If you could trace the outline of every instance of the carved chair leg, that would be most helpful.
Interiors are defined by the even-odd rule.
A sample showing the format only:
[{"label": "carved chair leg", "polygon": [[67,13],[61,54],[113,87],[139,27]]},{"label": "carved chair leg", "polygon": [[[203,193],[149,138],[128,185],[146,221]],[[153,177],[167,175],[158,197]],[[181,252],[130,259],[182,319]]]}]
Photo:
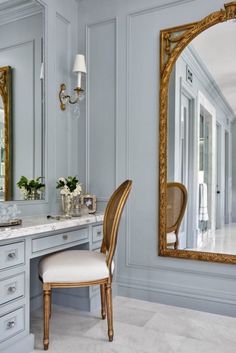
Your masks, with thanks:
[{"label": "carved chair leg", "polygon": [[50,301],[49,314],[49,319],[51,319],[52,311],[52,292],[51,290],[50,297]]},{"label": "carved chair leg", "polygon": [[105,284],[101,284],[103,285],[100,285],[100,289],[101,303],[101,314],[103,321],[106,317],[106,301],[105,288]]},{"label": "carved chair leg", "polygon": [[51,289],[50,287],[46,287],[43,291],[44,297],[44,336],[43,338],[44,350],[48,350],[49,342],[49,325],[50,309]]},{"label": "carved chair leg", "polygon": [[107,314],[108,332],[109,341],[112,342],[113,340],[114,333],[113,328],[113,318],[112,301],[112,291],[111,284],[107,283],[105,287],[106,291],[106,298]]}]

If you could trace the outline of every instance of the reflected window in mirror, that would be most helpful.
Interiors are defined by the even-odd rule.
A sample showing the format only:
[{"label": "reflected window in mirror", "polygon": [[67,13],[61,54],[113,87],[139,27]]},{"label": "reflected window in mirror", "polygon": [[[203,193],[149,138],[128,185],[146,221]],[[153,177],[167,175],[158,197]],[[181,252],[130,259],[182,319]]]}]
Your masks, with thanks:
[{"label": "reflected window in mirror", "polygon": [[[0,5],[0,73],[6,66],[9,71],[7,85],[8,89],[4,97],[1,89],[0,106],[0,126],[1,148],[0,185],[0,201],[10,201],[23,200],[24,198],[17,184],[21,176],[25,176],[29,179],[34,179],[40,176],[45,183],[45,130],[44,81],[45,77],[44,62],[44,8],[38,1],[22,1],[5,3]],[[41,198],[44,198],[44,193],[41,193]]]}]

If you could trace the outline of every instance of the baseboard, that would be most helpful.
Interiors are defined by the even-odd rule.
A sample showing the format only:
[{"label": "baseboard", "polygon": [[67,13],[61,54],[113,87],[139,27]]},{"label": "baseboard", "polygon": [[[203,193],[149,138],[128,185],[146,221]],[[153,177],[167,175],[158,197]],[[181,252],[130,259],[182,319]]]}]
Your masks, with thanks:
[{"label": "baseboard", "polygon": [[117,295],[155,302],[163,304],[177,306],[212,313],[236,317],[236,296],[227,292],[203,290],[190,287],[179,286],[170,284],[166,284],[155,282],[148,284],[140,280],[132,280],[121,277],[117,277],[116,281],[117,291]]},{"label": "baseboard", "polygon": [[32,353],[34,349],[34,335],[32,334],[30,334],[26,336],[17,341],[11,345],[8,344],[7,348],[1,350],[1,353]]}]

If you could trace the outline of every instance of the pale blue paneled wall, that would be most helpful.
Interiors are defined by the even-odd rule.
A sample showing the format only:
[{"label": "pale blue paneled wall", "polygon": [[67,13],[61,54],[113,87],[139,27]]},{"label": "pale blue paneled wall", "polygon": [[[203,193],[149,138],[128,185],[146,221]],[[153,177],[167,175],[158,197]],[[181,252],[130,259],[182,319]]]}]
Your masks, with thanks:
[{"label": "pale blue paneled wall", "polygon": [[[88,93],[86,123],[80,123],[79,140],[84,142],[87,135],[87,142],[79,151],[80,168],[87,166],[83,179],[88,181],[88,188],[101,197],[108,197],[115,179],[117,184],[129,176],[134,182],[132,193],[121,225],[118,252],[116,279],[119,294],[222,313],[236,315],[236,283],[235,266],[157,257],[158,209],[158,171],[159,77],[159,33],[161,29],[199,20],[210,12],[217,10],[224,5],[222,0],[211,1],[199,0],[180,1],[148,0],[115,0],[111,2],[107,0],[87,0],[79,3],[79,46],[88,56]],[[107,66],[109,75],[105,75],[103,69]],[[114,35],[113,23],[116,23],[116,35]],[[111,120],[106,125],[108,114]],[[99,90],[96,98],[94,90]],[[99,154],[105,152],[104,158]],[[110,73],[116,68],[115,74]],[[111,157],[115,154],[114,161]],[[98,106],[97,96],[100,102]]]}]

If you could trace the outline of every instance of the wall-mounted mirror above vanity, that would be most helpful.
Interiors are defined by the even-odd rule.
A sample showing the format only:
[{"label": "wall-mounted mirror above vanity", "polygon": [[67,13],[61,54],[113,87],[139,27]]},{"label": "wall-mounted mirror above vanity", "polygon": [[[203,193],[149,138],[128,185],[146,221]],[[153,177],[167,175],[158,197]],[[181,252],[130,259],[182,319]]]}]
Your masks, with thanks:
[{"label": "wall-mounted mirror above vanity", "polygon": [[[0,201],[12,201],[21,200],[24,198],[20,189],[17,184],[21,176],[25,176],[29,179],[42,178],[43,184],[45,180],[45,117],[44,80],[45,76],[44,63],[44,7],[38,2],[33,0],[27,1],[23,0],[4,3],[0,5],[0,142],[1,154],[0,177]],[[40,193],[40,198],[44,198],[44,193]]]},{"label": "wall-mounted mirror above vanity", "polygon": [[236,164],[234,156],[236,149],[236,66],[236,46],[234,40],[236,32],[236,1],[225,5],[224,9],[211,14],[199,22],[161,31],[161,62],[160,121],[160,214],[159,251],[160,255],[185,258],[199,259],[211,261],[236,263]]}]

